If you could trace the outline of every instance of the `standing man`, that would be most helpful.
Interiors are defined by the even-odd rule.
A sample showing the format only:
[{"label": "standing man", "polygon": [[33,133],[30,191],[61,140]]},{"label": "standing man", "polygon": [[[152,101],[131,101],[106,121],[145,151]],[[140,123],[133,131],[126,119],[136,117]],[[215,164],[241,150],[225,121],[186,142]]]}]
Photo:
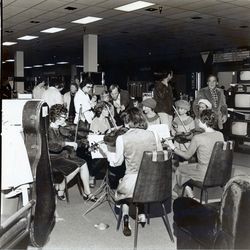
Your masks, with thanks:
[{"label": "standing man", "polygon": [[49,108],[56,104],[63,104],[63,97],[60,91],[64,88],[64,83],[62,82],[52,81],[54,82],[51,82],[49,87],[43,92],[41,99],[42,99],[48,104]]},{"label": "standing man", "polygon": [[63,101],[64,105],[67,109],[67,118],[70,123],[73,123],[74,121],[75,116],[76,112],[75,107],[74,100],[76,93],[78,90],[78,85],[74,82],[70,84],[70,91],[66,92],[63,97]]},{"label": "standing man", "polygon": [[127,109],[130,105],[130,97],[128,91],[124,90],[121,90],[118,85],[111,85],[109,89],[110,95],[112,99],[111,102],[113,105],[115,109],[115,113],[114,117],[117,123],[117,125],[122,125],[123,123],[123,122],[120,117],[120,114]]},{"label": "standing man", "polygon": [[[91,124],[94,114],[91,109],[91,101],[89,95],[92,92],[93,84],[92,80],[90,78],[86,78],[83,82],[80,83],[80,86],[75,96],[74,101],[75,108],[76,112],[76,117],[75,115],[74,123],[77,124],[79,120]],[[80,110],[80,109],[82,106],[81,115],[79,114]]]},{"label": "standing man", "polygon": [[173,95],[172,88],[169,83],[172,80],[173,76],[173,71],[167,71],[165,74],[164,72],[158,81],[156,81],[156,82],[154,90],[154,98],[156,101],[156,105],[155,112],[157,112],[160,117],[161,123],[166,124],[168,125],[169,129],[171,129],[173,116],[172,110],[173,100]]},{"label": "standing man", "polygon": [[193,110],[196,116],[198,115],[198,105],[197,105],[200,99],[205,99],[209,101],[212,105],[212,109],[217,115],[218,123],[218,127],[219,129],[223,129],[223,124],[226,122],[227,118],[227,107],[226,100],[223,89],[217,87],[218,85],[218,80],[217,76],[213,75],[209,75],[207,79],[207,85],[209,86],[200,89],[195,100],[193,104]]},{"label": "standing man", "polygon": [[44,93],[46,89],[45,84],[45,80],[40,78],[39,77],[37,85],[33,88],[32,93],[33,100],[34,99],[41,99],[43,94]]}]

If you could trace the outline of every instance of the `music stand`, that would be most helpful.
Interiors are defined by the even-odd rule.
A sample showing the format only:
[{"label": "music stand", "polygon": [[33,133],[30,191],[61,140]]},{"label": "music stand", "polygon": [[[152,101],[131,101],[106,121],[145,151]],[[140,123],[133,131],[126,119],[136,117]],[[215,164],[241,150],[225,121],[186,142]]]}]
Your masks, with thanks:
[{"label": "music stand", "polygon": [[[113,207],[115,204],[114,192],[111,188],[109,184],[109,169],[107,168],[104,179],[103,180],[100,186],[93,194],[96,196],[101,194],[101,195],[97,200],[91,207],[87,209],[83,215],[84,216],[102,204],[106,202],[108,202],[109,205],[116,219],[117,219],[117,217]],[[89,199],[86,201],[87,202]]]}]

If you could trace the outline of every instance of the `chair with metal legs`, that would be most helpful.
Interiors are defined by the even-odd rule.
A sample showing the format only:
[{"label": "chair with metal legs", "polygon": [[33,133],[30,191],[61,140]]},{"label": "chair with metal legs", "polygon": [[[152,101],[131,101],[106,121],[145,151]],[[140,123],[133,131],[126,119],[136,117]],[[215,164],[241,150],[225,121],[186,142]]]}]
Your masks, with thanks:
[{"label": "chair with metal legs", "polygon": [[233,143],[232,141],[229,141],[225,142],[216,142],[214,146],[205,177],[203,182],[191,180],[187,182],[183,185],[182,196],[184,195],[186,185],[197,187],[197,188],[201,189],[200,199],[200,203],[202,203],[203,195],[204,192],[205,194],[205,202],[207,205],[208,201],[208,194],[207,190],[208,188],[217,187],[224,187],[224,186],[228,181],[231,177],[232,170],[233,154]]},{"label": "chair with metal legs", "polygon": [[[171,210],[172,180],[172,165],[171,158],[168,151],[163,151],[146,151],[144,153],[137,179],[132,199],[121,200],[119,203],[122,204],[123,202],[127,203],[131,203],[135,204],[136,208],[136,212],[134,240],[134,249],[137,249],[138,229],[139,220],[138,217],[138,206],[142,204],[148,205],[146,216],[147,214],[147,223],[149,224],[150,213],[149,209],[151,203],[160,203],[163,212],[162,217],[164,223],[168,232],[170,238],[173,243],[174,240],[167,214],[166,205],[168,209],[168,211]],[[122,210],[121,208],[117,224],[117,230],[119,230],[120,225],[122,218]]]}]

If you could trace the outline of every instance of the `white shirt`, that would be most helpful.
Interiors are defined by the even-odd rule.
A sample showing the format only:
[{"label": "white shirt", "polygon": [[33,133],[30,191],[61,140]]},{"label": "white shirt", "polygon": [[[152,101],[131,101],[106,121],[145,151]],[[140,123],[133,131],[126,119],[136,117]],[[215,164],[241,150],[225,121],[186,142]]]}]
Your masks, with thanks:
[{"label": "white shirt", "polygon": [[76,125],[79,119],[79,114],[80,108],[82,105],[82,110],[80,119],[83,121],[87,120],[87,122],[91,124],[94,114],[91,110],[91,102],[88,94],[86,94],[80,89],[79,89],[76,94],[74,99],[74,103],[76,112],[76,114],[74,122]]},{"label": "white shirt", "polygon": [[113,104],[117,111],[117,113],[120,113],[121,109],[120,92],[119,94],[118,97],[114,102],[113,100]]},{"label": "white shirt", "polygon": [[124,145],[123,138],[121,135],[117,137],[116,144],[116,151],[114,152],[107,151],[105,148],[102,148],[107,157],[108,163],[109,161],[110,166],[114,167],[122,165],[122,164],[124,160]]},{"label": "white shirt", "polygon": [[32,93],[33,99],[42,99],[42,96],[45,91],[46,91],[44,87],[42,85],[42,87],[38,85],[34,87]]},{"label": "white shirt", "polygon": [[42,95],[42,96],[41,100],[42,98],[48,105],[50,107],[56,104],[63,104],[63,97],[58,89],[54,87],[49,87],[47,90],[46,89]]}]

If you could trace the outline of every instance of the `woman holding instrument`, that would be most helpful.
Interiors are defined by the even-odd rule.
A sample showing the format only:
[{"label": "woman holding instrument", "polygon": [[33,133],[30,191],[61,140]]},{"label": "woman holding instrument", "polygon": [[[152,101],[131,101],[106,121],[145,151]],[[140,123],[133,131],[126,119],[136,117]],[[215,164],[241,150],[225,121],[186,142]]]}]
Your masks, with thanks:
[{"label": "woman holding instrument", "polygon": [[[173,150],[176,155],[180,156],[185,159],[190,159],[197,152],[198,163],[189,163],[178,167],[175,174],[176,185],[174,186],[174,190],[178,195],[181,194],[182,186],[191,179],[197,181],[203,182],[207,169],[210,158],[213,150],[214,144],[218,141],[225,141],[222,133],[213,129],[217,124],[217,115],[211,110],[205,110],[200,114],[199,125],[205,132],[200,134],[194,135],[188,148],[185,152],[176,147],[171,141],[167,141],[168,146]],[[186,193],[189,197],[193,197],[193,193],[191,187],[186,186]]]},{"label": "woman holding instrument", "polygon": [[59,178],[58,182],[61,183],[57,187],[57,194],[59,199],[65,200],[65,185],[71,180],[79,173],[84,187],[84,198],[93,201],[97,201],[93,194],[91,194],[89,186],[89,173],[87,165],[85,161],[75,155],[69,158],[68,150],[77,149],[77,142],[67,142],[64,138],[60,132],[59,128],[66,125],[65,121],[67,112],[67,110],[62,104],[57,104],[52,106],[49,113],[50,119],[50,124],[48,132],[49,136],[48,140],[49,142],[49,151],[51,160],[51,164],[54,172],[64,173],[63,174],[67,178],[67,183],[64,183],[63,178]]},{"label": "woman holding instrument", "polygon": [[[147,123],[145,117],[141,111],[137,108],[131,108],[124,112],[123,118],[125,125],[130,129],[124,134],[117,137],[116,144],[116,149],[115,153],[111,153],[104,148],[100,144],[100,148],[106,155],[111,167],[115,168],[123,163],[125,159],[126,170],[125,175],[119,182],[116,192],[116,200],[120,200],[132,197],[138,173],[143,155],[144,151],[153,151],[161,148],[161,144],[157,145],[157,141],[155,136],[153,132],[147,130]],[[129,223],[129,208],[127,204],[122,204],[123,218],[123,233],[126,237],[131,235],[131,229]],[[140,223],[144,224],[145,222],[144,206],[140,206],[139,217]]]}]

